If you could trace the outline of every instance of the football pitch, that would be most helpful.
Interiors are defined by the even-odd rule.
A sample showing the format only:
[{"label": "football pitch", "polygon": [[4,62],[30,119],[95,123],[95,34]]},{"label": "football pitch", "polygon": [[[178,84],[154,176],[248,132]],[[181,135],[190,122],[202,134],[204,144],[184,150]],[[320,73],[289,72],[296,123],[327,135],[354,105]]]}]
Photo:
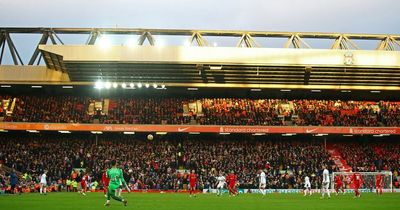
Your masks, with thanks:
[{"label": "football pitch", "polygon": [[76,193],[51,193],[47,195],[40,195],[36,193],[31,194],[15,195],[0,195],[0,210],[10,210],[14,209],[19,210],[46,210],[61,209],[69,210],[110,209],[171,210],[208,210],[227,209],[231,210],[240,209],[252,209],[256,210],[265,209],[272,210],[277,209],[281,210],[286,209],[297,210],[330,209],[334,210],[361,209],[386,209],[398,209],[400,205],[400,193],[388,193],[381,196],[377,196],[371,193],[364,193],[361,198],[354,199],[352,194],[341,195],[337,196],[333,195],[331,199],[320,200],[320,194],[315,194],[310,197],[304,197],[300,194],[269,194],[263,198],[260,194],[243,194],[236,197],[230,197],[226,194],[219,198],[214,194],[200,194],[196,197],[191,198],[186,194],[164,194],[142,193],[132,193],[123,195],[129,202],[126,208],[119,202],[112,200],[111,206],[107,207],[103,206],[105,199],[102,193],[88,193],[86,197]]}]

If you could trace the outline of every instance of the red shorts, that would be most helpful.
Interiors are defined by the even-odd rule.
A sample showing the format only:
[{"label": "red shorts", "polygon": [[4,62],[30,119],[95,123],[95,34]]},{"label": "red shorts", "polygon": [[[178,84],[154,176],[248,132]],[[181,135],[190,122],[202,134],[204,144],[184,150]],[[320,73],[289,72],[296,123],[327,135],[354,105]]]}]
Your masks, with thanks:
[{"label": "red shorts", "polygon": [[230,184],[229,183],[229,188],[233,189],[234,187],[235,189],[236,184],[234,183]]},{"label": "red shorts", "polygon": [[354,188],[357,189],[361,188],[360,187],[360,184],[354,184]]},{"label": "red shorts", "polygon": [[196,183],[190,183],[190,188],[195,188],[196,187]]},{"label": "red shorts", "polygon": [[341,182],[335,184],[336,188],[340,188],[343,187],[343,183]]},{"label": "red shorts", "polygon": [[86,183],[85,182],[81,182],[81,186],[82,188],[86,188]]},{"label": "red shorts", "polygon": [[376,184],[376,188],[382,188],[382,184]]}]

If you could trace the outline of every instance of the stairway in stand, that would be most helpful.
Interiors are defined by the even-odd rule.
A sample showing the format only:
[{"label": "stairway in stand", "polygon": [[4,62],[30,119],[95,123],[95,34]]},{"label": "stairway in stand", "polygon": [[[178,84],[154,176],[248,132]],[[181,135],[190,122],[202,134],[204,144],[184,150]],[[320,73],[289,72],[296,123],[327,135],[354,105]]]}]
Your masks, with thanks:
[{"label": "stairway in stand", "polygon": [[349,172],[351,171],[351,167],[348,165],[347,164],[346,160],[342,157],[340,152],[339,149],[336,148],[334,144],[327,144],[327,150],[331,157],[334,161],[335,165],[339,168],[340,172]]}]

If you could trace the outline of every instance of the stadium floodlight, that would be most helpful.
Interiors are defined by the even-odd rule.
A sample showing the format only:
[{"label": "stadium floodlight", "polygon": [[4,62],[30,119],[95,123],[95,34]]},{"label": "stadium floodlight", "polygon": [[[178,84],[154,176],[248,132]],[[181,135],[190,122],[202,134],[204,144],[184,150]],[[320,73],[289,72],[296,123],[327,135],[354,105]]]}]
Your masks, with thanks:
[{"label": "stadium floodlight", "polygon": [[189,132],[189,134],[193,135],[197,135],[201,133],[199,132]]},{"label": "stadium floodlight", "polygon": [[222,132],[218,134],[222,135],[230,135],[230,133]]},{"label": "stadium floodlight", "polygon": [[32,133],[39,133],[39,131],[37,130],[26,130],[27,132]]},{"label": "stadium floodlight", "polygon": [[143,86],[141,82],[140,82],[137,84],[138,88],[142,88],[142,86]]},{"label": "stadium floodlight", "polygon": [[286,134],[282,134],[282,136],[293,136],[297,134],[295,133],[284,133]]},{"label": "stadium floodlight", "polygon": [[132,82],[128,85],[132,88],[134,88],[135,84],[134,86],[134,82],[133,84]]},{"label": "stadium floodlight", "polygon": [[342,93],[350,93],[352,91],[350,90],[341,90]]},{"label": "stadium floodlight", "polygon": [[8,130],[0,129],[0,132],[8,132]]},{"label": "stadium floodlight", "polygon": [[103,36],[102,35],[98,41],[98,45],[103,49],[107,49],[111,46],[111,42],[110,41],[107,37]]},{"label": "stadium floodlight", "polygon": [[163,89],[167,88],[166,87],[165,84],[162,84],[161,87]]},{"label": "stadium floodlight", "polygon": [[380,93],[382,91],[376,90],[372,90],[369,92],[374,93]]},{"label": "stadium floodlight", "polygon": [[353,137],[353,135],[351,134],[345,134],[342,136],[347,137]]},{"label": "stadium floodlight", "polygon": [[250,89],[250,91],[255,92],[260,92],[262,90],[260,89],[256,89],[258,88],[254,89]]},{"label": "stadium floodlight", "polygon": [[117,88],[118,87],[118,83],[114,82],[112,86],[114,87],[112,88]]},{"label": "stadium floodlight", "polygon": [[147,82],[145,85],[146,88],[149,88],[150,86],[149,82],[148,84]]},{"label": "stadium floodlight", "polygon": [[32,85],[31,88],[42,88],[42,86],[38,85]]},{"label": "stadium floodlight", "polygon": [[282,89],[279,91],[284,92],[291,92],[291,90],[289,89]]},{"label": "stadium floodlight", "polygon": [[1,85],[1,88],[10,88],[12,86],[10,85]]},{"label": "stadium floodlight", "polygon": [[311,92],[323,92],[321,90],[313,89],[315,90],[311,90]]},{"label": "stadium floodlight", "polygon": [[127,86],[127,84],[126,83],[122,83],[121,86],[122,88],[126,88]]},{"label": "stadium floodlight", "polygon": [[256,136],[262,136],[267,134],[265,133],[254,133],[251,135]]},{"label": "stadium floodlight", "polygon": [[153,83],[153,88],[157,89],[156,88],[159,86],[155,83]]},{"label": "stadium floodlight", "polygon": [[130,135],[132,135],[136,133],[134,132],[123,132],[123,134]]},{"label": "stadium floodlight", "polygon": [[166,135],[168,133],[166,132],[156,132],[156,135]]},{"label": "stadium floodlight", "polygon": [[68,131],[61,131],[63,130],[57,132],[65,134],[70,134],[72,132]]},{"label": "stadium floodlight", "polygon": [[73,89],[73,86],[62,86],[63,89]]},{"label": "stadium floodlight", "polygon": [[222,68],[222,66],[210,66],[210,70],[221,70]]},{"label": "stadium floodlight", "polygon": [[190,87],[186,89],[189,91],[197,91],[199,89],[194,87]]},{"label": "stadium floodlight", "polygon": [[318,137],[329,135],[327,134],[317,134],[314,136],[320,136]]},{"label": "stadium floodlight", "polygon": [[103,82],[99,80],[97,81],[96,82],[94,88],[98,89],[102,89],[104,86]]},{"label": "stadium floodlight", "polygon": [[100,131],[91,131],[92,134],[104,134]]},{"label": "stadium floodlight", "polygon": [[106,89],[110,89],[112,85],[111,82],[105,82],[104,86]]}]

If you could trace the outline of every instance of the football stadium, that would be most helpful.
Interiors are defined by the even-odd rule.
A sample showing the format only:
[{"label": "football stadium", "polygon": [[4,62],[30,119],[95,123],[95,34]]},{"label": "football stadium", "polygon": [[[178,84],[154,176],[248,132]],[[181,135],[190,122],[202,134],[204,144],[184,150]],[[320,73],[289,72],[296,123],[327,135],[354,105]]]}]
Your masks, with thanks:
[{"label": "football stadium", "polygon": [[116,27],[25,27],[0,25],[0,209],[166,209],[398,209],[400,202],[400,33],[356,33],[247,30],[220,30]]}]

